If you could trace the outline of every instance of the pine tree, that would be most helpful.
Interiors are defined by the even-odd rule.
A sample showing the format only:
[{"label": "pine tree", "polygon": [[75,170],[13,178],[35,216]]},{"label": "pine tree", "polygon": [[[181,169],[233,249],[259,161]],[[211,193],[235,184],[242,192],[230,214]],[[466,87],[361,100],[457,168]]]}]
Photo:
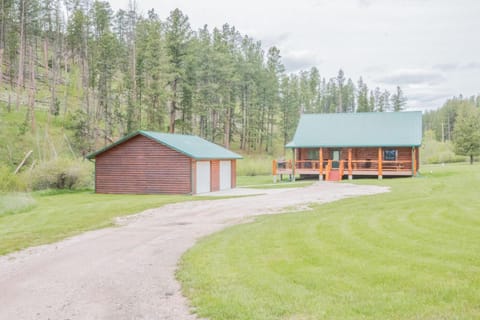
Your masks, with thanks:
[{"label": "pine tree", "polygon": [[[127,73],[128,85],[130,91],[127,102],[127,119],[133,123],[137,123],[150,130],[157,130],[164,131],[168,126],[166,104],[166,95],[167,79],[165,75],[165,67],[168,63],[163,44],[161,21],[153,10],[148,13],[148,18],[140,20],[136,26],[135,61],[131,63],[135,65],[135,69]],[[135,75],[135,79],[130,78],[133,72]],[[131,51],[133,55],[133,48]]]},{"label": "pine tree", "polygon": [[353,82],[350,78],[348,78],[347,83],[344,87],[343,92],[343,98],[342,100],[344,104],[344,112],[355,112],[355,106],[356,102],[355,95],[356,88]]},{"label": "pine tree", "polygon": [[406,99],[403,94],[403,92],[399,86],[397,86],[396,89],[396,93],[393,94],[391,98],[391,103],[393,110],[397,112],[403,110],[406,104]]},{"label": "pine tree", "polygon": [[342,69],[340,69],[336,78],[337,83],[338,87],[337,96],[337,101],[336,112],[345,112],[344,101],[343,102],[344,90],[344,84],[345,80],[344,73]]},{"label": "pine tree", "polygon": [[294,132],[297,122],[299,118],[298,106],[299,100],[299,83],[298,76],[293,74],[289,76],[283,75],[280,82],[280,107],[281,123],[280,125],[283,145],[287,144],[293,137]]},{"label": "pine tree", "polygon": [[381,111],[389,111],[391,106],[390,103],[390,93],[388,90],[384,90],[382,94],[381,93],[382,108],[383,110]]},{"label": "pine tree", "polygon": [[370,111],[368,97],[368,88],[366,84],[363,81],[362,77],[360,77],[358,81],[357,105],[357,112],[366,112]]},{"label": "pine tree", "polygon": [[453,132],[455,152],[460,155],[468,156],[471,164],[473,164],[474,156],[480,155],[480,112],[477,108],[471,107],[470,105],[462,108],[455,123],[455,128]]},{"label": "pine tree", "polygon": [[170,14],[167,20],[166,27],[166,54],[168,58],[168,84],[170,89],[169,100],[170,109],[169,132],[174,133],[177,114],[177,111],[181,110],[181,98],[180,94],[182,90],[182,86],[186,85],[186,61],[190,53],[189,48],[192,32],[190,26],[188,17],[182,13],[179,9],[175,9]]},{"label": "pine tree", "polygon": [[[265,151],[268,152],[272,151],[273,147],[274,134],[275,122],[275,116],[278,111],[279,107],[279,94],[280,78],[283,74],[285,70],[284,66],[281,62],[280,50],[275,47],[271,47],[268,52],[267,59],[267,74],[266,91],[268,92],[267,99],[268,103],[267,130],[268,131],[266,148]],[[315,90],[313,89],[311,83],[311,90]]]}]

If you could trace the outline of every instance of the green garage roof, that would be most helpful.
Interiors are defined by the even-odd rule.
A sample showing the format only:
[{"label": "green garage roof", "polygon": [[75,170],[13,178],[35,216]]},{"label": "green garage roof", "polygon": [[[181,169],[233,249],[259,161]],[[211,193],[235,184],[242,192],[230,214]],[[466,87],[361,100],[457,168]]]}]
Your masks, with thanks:
[{"label": "green garage roof", "polygon": [[148,131],[137,131],[102,149],[87,156],[88,160],[94,158],[98,155],[132,138],[138,135],[142,135],[190,157],[197,160],[222,159],[239,159],[243,157],[225,148],[197,136],[176,134],[163,133]]},{"label": "green garage roof", "polygon": [[295,135],[292,141],[285,146],[288,148],[344,147],[387,147],[420,146],[422,139],[422,112],[373,112],[371,113],[343,113],[321,114],[305,114],[301,116]]}]

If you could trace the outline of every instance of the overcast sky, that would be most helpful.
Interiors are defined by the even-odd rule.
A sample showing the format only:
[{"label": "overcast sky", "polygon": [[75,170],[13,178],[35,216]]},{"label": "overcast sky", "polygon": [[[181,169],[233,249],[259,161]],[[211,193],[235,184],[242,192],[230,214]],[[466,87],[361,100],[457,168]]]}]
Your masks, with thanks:
[{"label": "overcast sky", "polygon": [[[276,46],[280,49],[283,63],[288,71],[306,70],[316,65],[322,76],[328,79],[335,76],[340,68],[355,82],[362,76],[372,90],[376,85],[394,92],[396,85],[401,86],[408,99],[408,110],[426,110],[440,107],[447,98],[461,94],[468,96],[480,93],[480,0],[292,0],[244,0],[238,1],[214,0],[138,0],[140,12],[145,13],[153,7],[161,18],[165,19],[173,9],[178,8],[189,17],[192,28],[196,30],[206,24],[212,29],[227,23],[234,26],[242,33],[261,41],[266,52],[269,46]],[[109,0],[114,9],[127,7],[128,0]]]}]

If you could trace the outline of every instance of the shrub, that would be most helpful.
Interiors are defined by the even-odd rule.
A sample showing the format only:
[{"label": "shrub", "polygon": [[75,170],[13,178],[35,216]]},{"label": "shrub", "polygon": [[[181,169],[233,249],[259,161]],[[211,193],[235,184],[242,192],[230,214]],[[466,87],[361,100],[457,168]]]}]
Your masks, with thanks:
[{"label": "shrub", "polygon": [[420,153],[422,163],[427,164],[447,163],[458,162],[462,162],[466,161],[466,157],[456,155],[453,150],[453,145],[448,141],[444,142],[440,142],[434,139],[432,131],[427,131],[424,135],[424,139],[421,152]]},{"label": "shrub", "polygon": [[12,169],[6,166],[1,166],[0,164],[0,192],[25,191],[26,187],[26,186],[23,180],[22,180],[20,176],[14,174]]},{"label": "shrub", "polygon": [[34,169],[31,173],[27,173],[30,177],[30,186],[33,190],[54,189],[80,189],[91,188],[93,183],[92,165],[86,161],[60,158],[43,163]]}]

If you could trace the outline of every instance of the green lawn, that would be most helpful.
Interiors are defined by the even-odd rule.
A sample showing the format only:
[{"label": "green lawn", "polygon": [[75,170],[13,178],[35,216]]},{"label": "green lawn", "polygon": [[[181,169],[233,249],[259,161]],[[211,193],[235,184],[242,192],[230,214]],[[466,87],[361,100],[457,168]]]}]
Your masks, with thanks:
[{"label": "green lawn", "polygon": [[206,238],[183,256],[177,276],[183,284],[183,289],[200,316],[212,319],[480,319],[480,166],[456,165],[424,167],[421,177],[413,179],[362,180],[357,182],[392,186],[392,193],[349,199],[314,207],[313,211],[261,217],[252,223],[236,226]]},{"label": "green lawn", "polygon": [[91,192],[56,193],[45,193],[23,194],[0,194],[0,255],[28,247],[53,242],[89,230],[96,229],[113,225],[113,218],[140,212],[147,209],[161,206],[170,203],[195,199],[189,196],[145,195],[115,195],[95,194]]},{"label": "green lawn", "polygon": [[[161,206],[170,203],[182,201],[205,199],[187,196],[151,195],[109,195],[95,194],[89,191],[79,192],[68,192],[46,191],[48,192],[24,193],[0,194],[0,255],[37,245],[54,242],[89,230],[112,226],[114,217],[122,216],[137,213],[147,209]],[[272,186],[272,176],[252,176],[250,177],[238,177],[239,185],[245,185],[256,188],[285,187],[299,187],[311,184],[314,181],[295,183],[282,182]]]}]

